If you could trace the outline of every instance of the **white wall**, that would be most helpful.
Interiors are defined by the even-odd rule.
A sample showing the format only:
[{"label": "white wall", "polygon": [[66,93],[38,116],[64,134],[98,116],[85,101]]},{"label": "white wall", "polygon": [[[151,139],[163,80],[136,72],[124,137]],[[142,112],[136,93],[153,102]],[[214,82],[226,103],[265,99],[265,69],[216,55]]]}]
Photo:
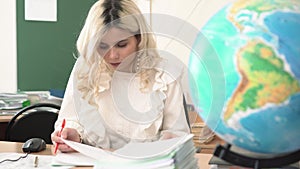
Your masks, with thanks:
[{"label": "white wall", "polygon": [[[152,11],[154,13],[160,13],[167,14],[172,16],[177,17],[185,21],[186,25],[181,28],[182,32],[179,31],[178,34],[184,34],[184,36],[188,36],[190,33],[188,27],[192,27],[200,30],[201,28],[214,13],[233,0],[178,0],[174,1],[170,0],[152,0],[153,4]],[[162,37],[158,37],[157,42],[158,40],[158,48],[163,49],[161,50],[167,51],[178,57],[183,63],[188,64],[188,59],[190,54],[190,50],[191,44],[185,44],[179,40],[170,38]]]},{"label": "white wall", "polygon": [[[0,92],[15,92],[17,89],[17,79],[16,56],[16,0],[0,0],[0,19],[1,23],[0,40],[0,48],[1,52],[0,57],[0,75],[1,79],[0,86]],[[166,14],[177,17],[184,20],[188,23],[200,29],[211,16],[219,9],[226,4],[234,0],[177,0],[152,0],[152,13],[161,13]],[[183,63],[187,64],[190,51],[183,43],[177,40],[161,36],[157,38],[158,44],[159,49],[170,52],[179,58]],[[148,4],[151,0],[136,0],[143,10],[149,11],[150,7]]]},{"label": "white wall", "polygon": [[0,92],[15,92],[17,89],[17,80],[16,57],[16,0],[1,0],[0,3],[0,19],[1,23],[0,32],[0,83]]}]

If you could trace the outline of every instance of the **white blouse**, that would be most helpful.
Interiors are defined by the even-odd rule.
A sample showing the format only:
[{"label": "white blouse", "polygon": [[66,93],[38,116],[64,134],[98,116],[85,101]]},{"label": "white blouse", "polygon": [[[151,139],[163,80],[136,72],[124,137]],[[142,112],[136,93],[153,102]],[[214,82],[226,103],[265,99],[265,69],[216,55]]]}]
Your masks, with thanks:
[{"label": "white blouse", "polygon": [[123,146],[129,142],[141,142],[158,140],[165,132],[169,132],[178,135],[189,133],[190,129],[186,120],[183,103],[183,94],[180,83],[180,78],[182,69],[175,65],[170,65],[166,60],[162,61],[155,77],[155,82],[150,92],[141,92],[139,88],[139,78],[134,73],[130,73],[115,71],[110,81],[108,86],[102,90],[96,100],[97,106],[93,106],[81,97],[82,95],[77,88],[77,80],[75,75],[79,65],[83,64],[83,58],[79,56],[69,79],[65,94],[59,114],[58,119],[55,124],[55,130],[59,130],[63,119],[66,119],[66,127],[75,128],[83,139],[84,143],[97,147],[113,149],[117,149]]}]

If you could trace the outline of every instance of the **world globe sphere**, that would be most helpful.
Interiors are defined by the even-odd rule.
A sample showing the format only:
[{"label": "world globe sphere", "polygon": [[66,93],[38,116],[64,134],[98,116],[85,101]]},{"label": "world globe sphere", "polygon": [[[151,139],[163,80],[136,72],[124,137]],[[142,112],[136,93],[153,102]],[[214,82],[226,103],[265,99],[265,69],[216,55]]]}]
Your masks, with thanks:
[{"label": "world globe sphere", "polygon": [[252,152],[264,154],[285,154],[300,150],[300,34],[300,1],[290,0],[238,0],[227,5],[220,9],[205,23],[194,42],[188,65],[189,73],[189,85],[193,102],[198,113],[205,123],[222,139],[230,144]]}]

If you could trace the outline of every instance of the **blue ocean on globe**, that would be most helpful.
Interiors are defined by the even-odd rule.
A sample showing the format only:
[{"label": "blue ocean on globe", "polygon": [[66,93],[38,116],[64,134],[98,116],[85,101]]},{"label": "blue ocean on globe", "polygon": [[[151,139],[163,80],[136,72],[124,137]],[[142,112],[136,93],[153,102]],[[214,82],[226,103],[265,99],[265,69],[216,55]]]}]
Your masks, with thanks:
[{"label": "blue ocean on globe", "polygon": [[[287,153],[300,150],[300,45],[300,38],[299,34],[300,26],[300,2],[279,0],[275,1],[267,1],[255,0],[247,3],[239,3],[240,1],[230,4],[219,11],[205,24],[194,44],[194,49],[199,53],[191,52],[189,64],[190,87],[193,101],[199,114],[206,123],[212,129],[223,139],[227,142],[249,151],[266,154],[276,154]],[[200,47],[200,43],[203,39],[203,35],[211,46]],[[217,90],[222,92],[222,88],[225,96],[212,94]],[[214,67],[216,62],[220,62],[220,67]],[[220,69],[221,74],[216,75],[216,69]],[[204,53],[207,58],[201,58]],[[218,59],[206,59],[210,57]],[[216,79],[224,79],[217,82]]]}]

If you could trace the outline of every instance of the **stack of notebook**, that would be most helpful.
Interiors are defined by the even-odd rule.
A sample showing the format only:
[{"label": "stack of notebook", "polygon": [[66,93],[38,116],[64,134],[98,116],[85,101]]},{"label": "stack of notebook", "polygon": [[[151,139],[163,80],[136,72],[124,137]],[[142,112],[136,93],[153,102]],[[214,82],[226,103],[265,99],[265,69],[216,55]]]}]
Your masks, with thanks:
[{"label": "stack of notebook", "polygon": [[26,106],[30,105],[30,102],[27,95],[26,94],[8,93],[0,93],[0,110],[9,110],[20,109]]},{"label": "stack of notebook", "polygon": [[130,143],[125,146],[124,147],[113,152],[104,151],[104,150],[86,145],[64,140],[66,144],[78,151],[78,153],[60,153],[55,157],[55,161],[53,161],[53,165],[78,165],[82,166],[87,165],[92,166],[96,169],[165,169],[194,169],[198,168],[197,165],[197,159],[193,156],[195,156],[195,149],[193,141],[193,135],[188,135],[184,136],[171,139],[152,142],[140,143]]}]

